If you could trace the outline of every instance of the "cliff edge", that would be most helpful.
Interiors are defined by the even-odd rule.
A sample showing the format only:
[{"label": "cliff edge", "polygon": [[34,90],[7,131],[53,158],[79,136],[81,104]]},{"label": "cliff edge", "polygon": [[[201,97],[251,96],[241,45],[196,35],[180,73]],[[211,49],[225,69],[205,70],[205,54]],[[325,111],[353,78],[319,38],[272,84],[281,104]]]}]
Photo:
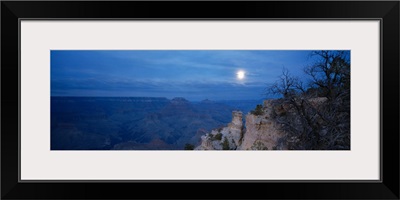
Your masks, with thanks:
[{"label": "cliff edge", "polygon": [[195,150],[265,150],[286,149],[278,143],[279,139],[286,135],[282,130],[281,132],[280,126],[275,119],[277,115],[281,115],[284,114],[286,107],[272,99],[273,100],[265,100],[262,106],[260,106],[256,112],[249,112],[245,117],[245,126],[243,123],[243,113],[240,111],[232,111],[232,122],[227,125],[229,126],[215,129],[201,137],[201,142],[200,146],[196,147]]}]

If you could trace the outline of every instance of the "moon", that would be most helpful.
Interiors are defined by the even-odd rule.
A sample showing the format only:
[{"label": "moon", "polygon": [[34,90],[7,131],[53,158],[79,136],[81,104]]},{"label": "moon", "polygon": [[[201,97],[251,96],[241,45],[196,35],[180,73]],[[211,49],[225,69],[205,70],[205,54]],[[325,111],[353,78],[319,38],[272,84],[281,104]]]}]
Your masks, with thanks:
[{"label": "moon", "polygon": [[237,74],[237,78],[240,80],[244,79],[245,75],[245,72],[241,70],[242,71],[238,71]]}]

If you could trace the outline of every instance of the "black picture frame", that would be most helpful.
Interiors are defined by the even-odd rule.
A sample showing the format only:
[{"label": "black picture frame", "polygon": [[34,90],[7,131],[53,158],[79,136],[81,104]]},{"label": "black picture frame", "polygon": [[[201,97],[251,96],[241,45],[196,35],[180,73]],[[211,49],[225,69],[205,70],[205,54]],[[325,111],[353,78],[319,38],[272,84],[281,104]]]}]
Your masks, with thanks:
[{"label": "black picture frame", "polygon": [[[198,2],[180,1],[173,2],[106,1],[1,1],[1,153],[1,199],[196,199],[304,199],[399,199],[399,61],[399,1],[280,1],[256,1],[252,2],[226,1],[215,2],[207,1]],[[19,84],[19,23],[21,18],[26,19],[178,19],[186,20],[192,19],[203,19],[207,20],[220,19],[332,19],[340,20],[357,19],[381,19],[381,83],[381,144],[382,148],[381,165],[382,180],[378,182],[359,181],[355,182],[287,182],[283,181],[271,182],[188,181],[106,182],[19,182],[19,148],[18,134],[20,130],[19,123],[20,105]],[[155,191],[150,193],[146,191]]]}]

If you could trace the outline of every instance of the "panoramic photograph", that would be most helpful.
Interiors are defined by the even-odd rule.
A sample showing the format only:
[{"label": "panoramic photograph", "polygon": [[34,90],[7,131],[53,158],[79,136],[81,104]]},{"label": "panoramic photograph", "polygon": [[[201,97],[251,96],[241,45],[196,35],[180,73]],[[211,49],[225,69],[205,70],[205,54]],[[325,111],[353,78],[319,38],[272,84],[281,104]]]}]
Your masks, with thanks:
[{"label": "panoramic photograph", "polygon": [[51,116],[51,150],[177,150],[186,151],[211,150],[350,150],[350,50],[345,50],[50,50]]}]

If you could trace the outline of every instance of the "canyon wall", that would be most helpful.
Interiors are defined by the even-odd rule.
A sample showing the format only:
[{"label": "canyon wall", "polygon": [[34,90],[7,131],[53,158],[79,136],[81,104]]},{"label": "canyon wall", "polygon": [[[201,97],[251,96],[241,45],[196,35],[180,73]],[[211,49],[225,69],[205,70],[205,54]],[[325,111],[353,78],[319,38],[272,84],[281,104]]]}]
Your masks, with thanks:
[{"label": "canyon wall", "polygon": [[228,124],[228,126],[212,130],[211,132],[201,137],[201,145],[195,148],[195,150],[265,150],[284,149],[286,148],[278,145],[278,140],[286,134],[280,130],[280,126],[275,119],[277,115],[282,115],[285,111],[285,107],[280,104],[275,104],[275,100],[265,100],[260,111],[258,112],[250,112],[245,117],[245,124],[243,124],[243,113],[239,111],[232,111],[232,122]]}]

